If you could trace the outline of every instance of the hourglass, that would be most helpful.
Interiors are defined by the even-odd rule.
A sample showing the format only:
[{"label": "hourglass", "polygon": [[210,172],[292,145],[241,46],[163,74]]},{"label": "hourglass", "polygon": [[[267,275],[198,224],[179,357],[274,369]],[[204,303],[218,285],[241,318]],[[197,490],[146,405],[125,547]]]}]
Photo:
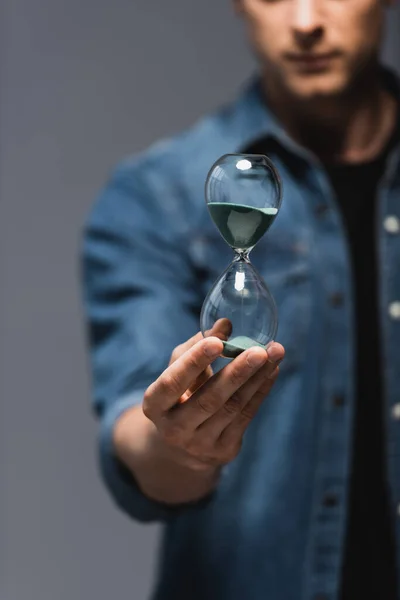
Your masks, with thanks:
[{"label": "hourglass", "polygon": [[250,261],[249,256],[250,252],[269,228],[279,212],[282,198],[282,186],[277,170],[267,156],[252,154],[226,154],[213,164],[208,174],[205,187],[206,201],[210,215],[224,240],[234,251],[234,259],[215,283],[205,298],[200,315],[200,328],[205,338],[220,319],[224,319],[230,333],[223,338],[224,347],[222,355],[227,358],[234,358],[251,346],[264,346],[270,341],[275,339],[278,323],[277,309],[273,298],[262,278]]}]

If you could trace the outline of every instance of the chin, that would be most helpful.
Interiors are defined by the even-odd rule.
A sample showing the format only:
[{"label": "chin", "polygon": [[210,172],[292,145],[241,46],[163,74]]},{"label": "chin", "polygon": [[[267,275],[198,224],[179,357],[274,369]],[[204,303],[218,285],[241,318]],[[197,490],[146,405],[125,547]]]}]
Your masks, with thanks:
[{"label": "chin", "polygon": [[340,74],[334,73],[318,73],[314,74],[306,73],[302,73],[289,77],[286,82],[286,86],[291,95],[303,101],[308,101],[328,99],[333,99],[342,96],[349,87],[349,83],[346,77]]}]

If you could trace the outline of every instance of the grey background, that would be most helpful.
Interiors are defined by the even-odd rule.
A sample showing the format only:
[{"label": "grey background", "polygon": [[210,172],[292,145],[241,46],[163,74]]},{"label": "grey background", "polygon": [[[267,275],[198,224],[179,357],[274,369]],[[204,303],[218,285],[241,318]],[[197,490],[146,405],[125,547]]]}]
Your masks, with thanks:
[{"label": "grey background", "polygon": [[[147,597],[155,559],[157,527],[134,525],[114,508],[99,481],[95,460],[95,424],[89,409],[89,387],[81,321],[80,293],[77,282],[77,243],[82,221],[111,167],[123,156],[189,124],[200,115],[231,96],[253,67],[240,27],[227,2],[170,0],[3,0],[1,5],[0,100],[0,424],[0,599],[5,600],[105,600],[111,597],[141,600]],[[390,22],[391,34],[387,53],[392,63],[400,62],[399,12],[393,12]]]}]

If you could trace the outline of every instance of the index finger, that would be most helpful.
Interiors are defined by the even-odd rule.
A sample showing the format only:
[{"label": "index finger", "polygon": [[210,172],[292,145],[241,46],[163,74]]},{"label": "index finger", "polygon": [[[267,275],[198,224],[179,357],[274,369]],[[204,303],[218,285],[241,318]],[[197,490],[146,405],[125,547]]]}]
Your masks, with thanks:
[{"label": "index finger", "polygon": [[152,420],[159,415],[166,412],[176,404],[184,393],[199,376],[223,351],[223,346],[222,342],[219,338],[212,336],[199,341],[192,347],[184,353],[163,372],[158,379],[147,388],[144,396],[143,407],[146,413]]}]

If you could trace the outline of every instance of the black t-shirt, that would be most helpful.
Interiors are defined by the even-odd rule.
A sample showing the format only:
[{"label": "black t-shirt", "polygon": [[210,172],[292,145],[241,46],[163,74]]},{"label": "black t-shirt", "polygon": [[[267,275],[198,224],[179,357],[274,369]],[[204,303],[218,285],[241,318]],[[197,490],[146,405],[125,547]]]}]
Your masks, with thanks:
[{"label": "black t-shirt", "polygon": [[399,133],[398,129],[382,155],[372,162],[354,165],[325,165],[332,184],[342,216],[347,236],[354,275],[355,291],[356,359],[356,403],[354,425],[354,441],[349,496],[348,526],[347,530],[342,578],[341,600],[381,599],[396,600],[396,582],[394,524],[389,508],[385,453],[384,418],[385,409],[383,401],[378,296],[377,201],[379,185],[385,171],[388,154]]}]

